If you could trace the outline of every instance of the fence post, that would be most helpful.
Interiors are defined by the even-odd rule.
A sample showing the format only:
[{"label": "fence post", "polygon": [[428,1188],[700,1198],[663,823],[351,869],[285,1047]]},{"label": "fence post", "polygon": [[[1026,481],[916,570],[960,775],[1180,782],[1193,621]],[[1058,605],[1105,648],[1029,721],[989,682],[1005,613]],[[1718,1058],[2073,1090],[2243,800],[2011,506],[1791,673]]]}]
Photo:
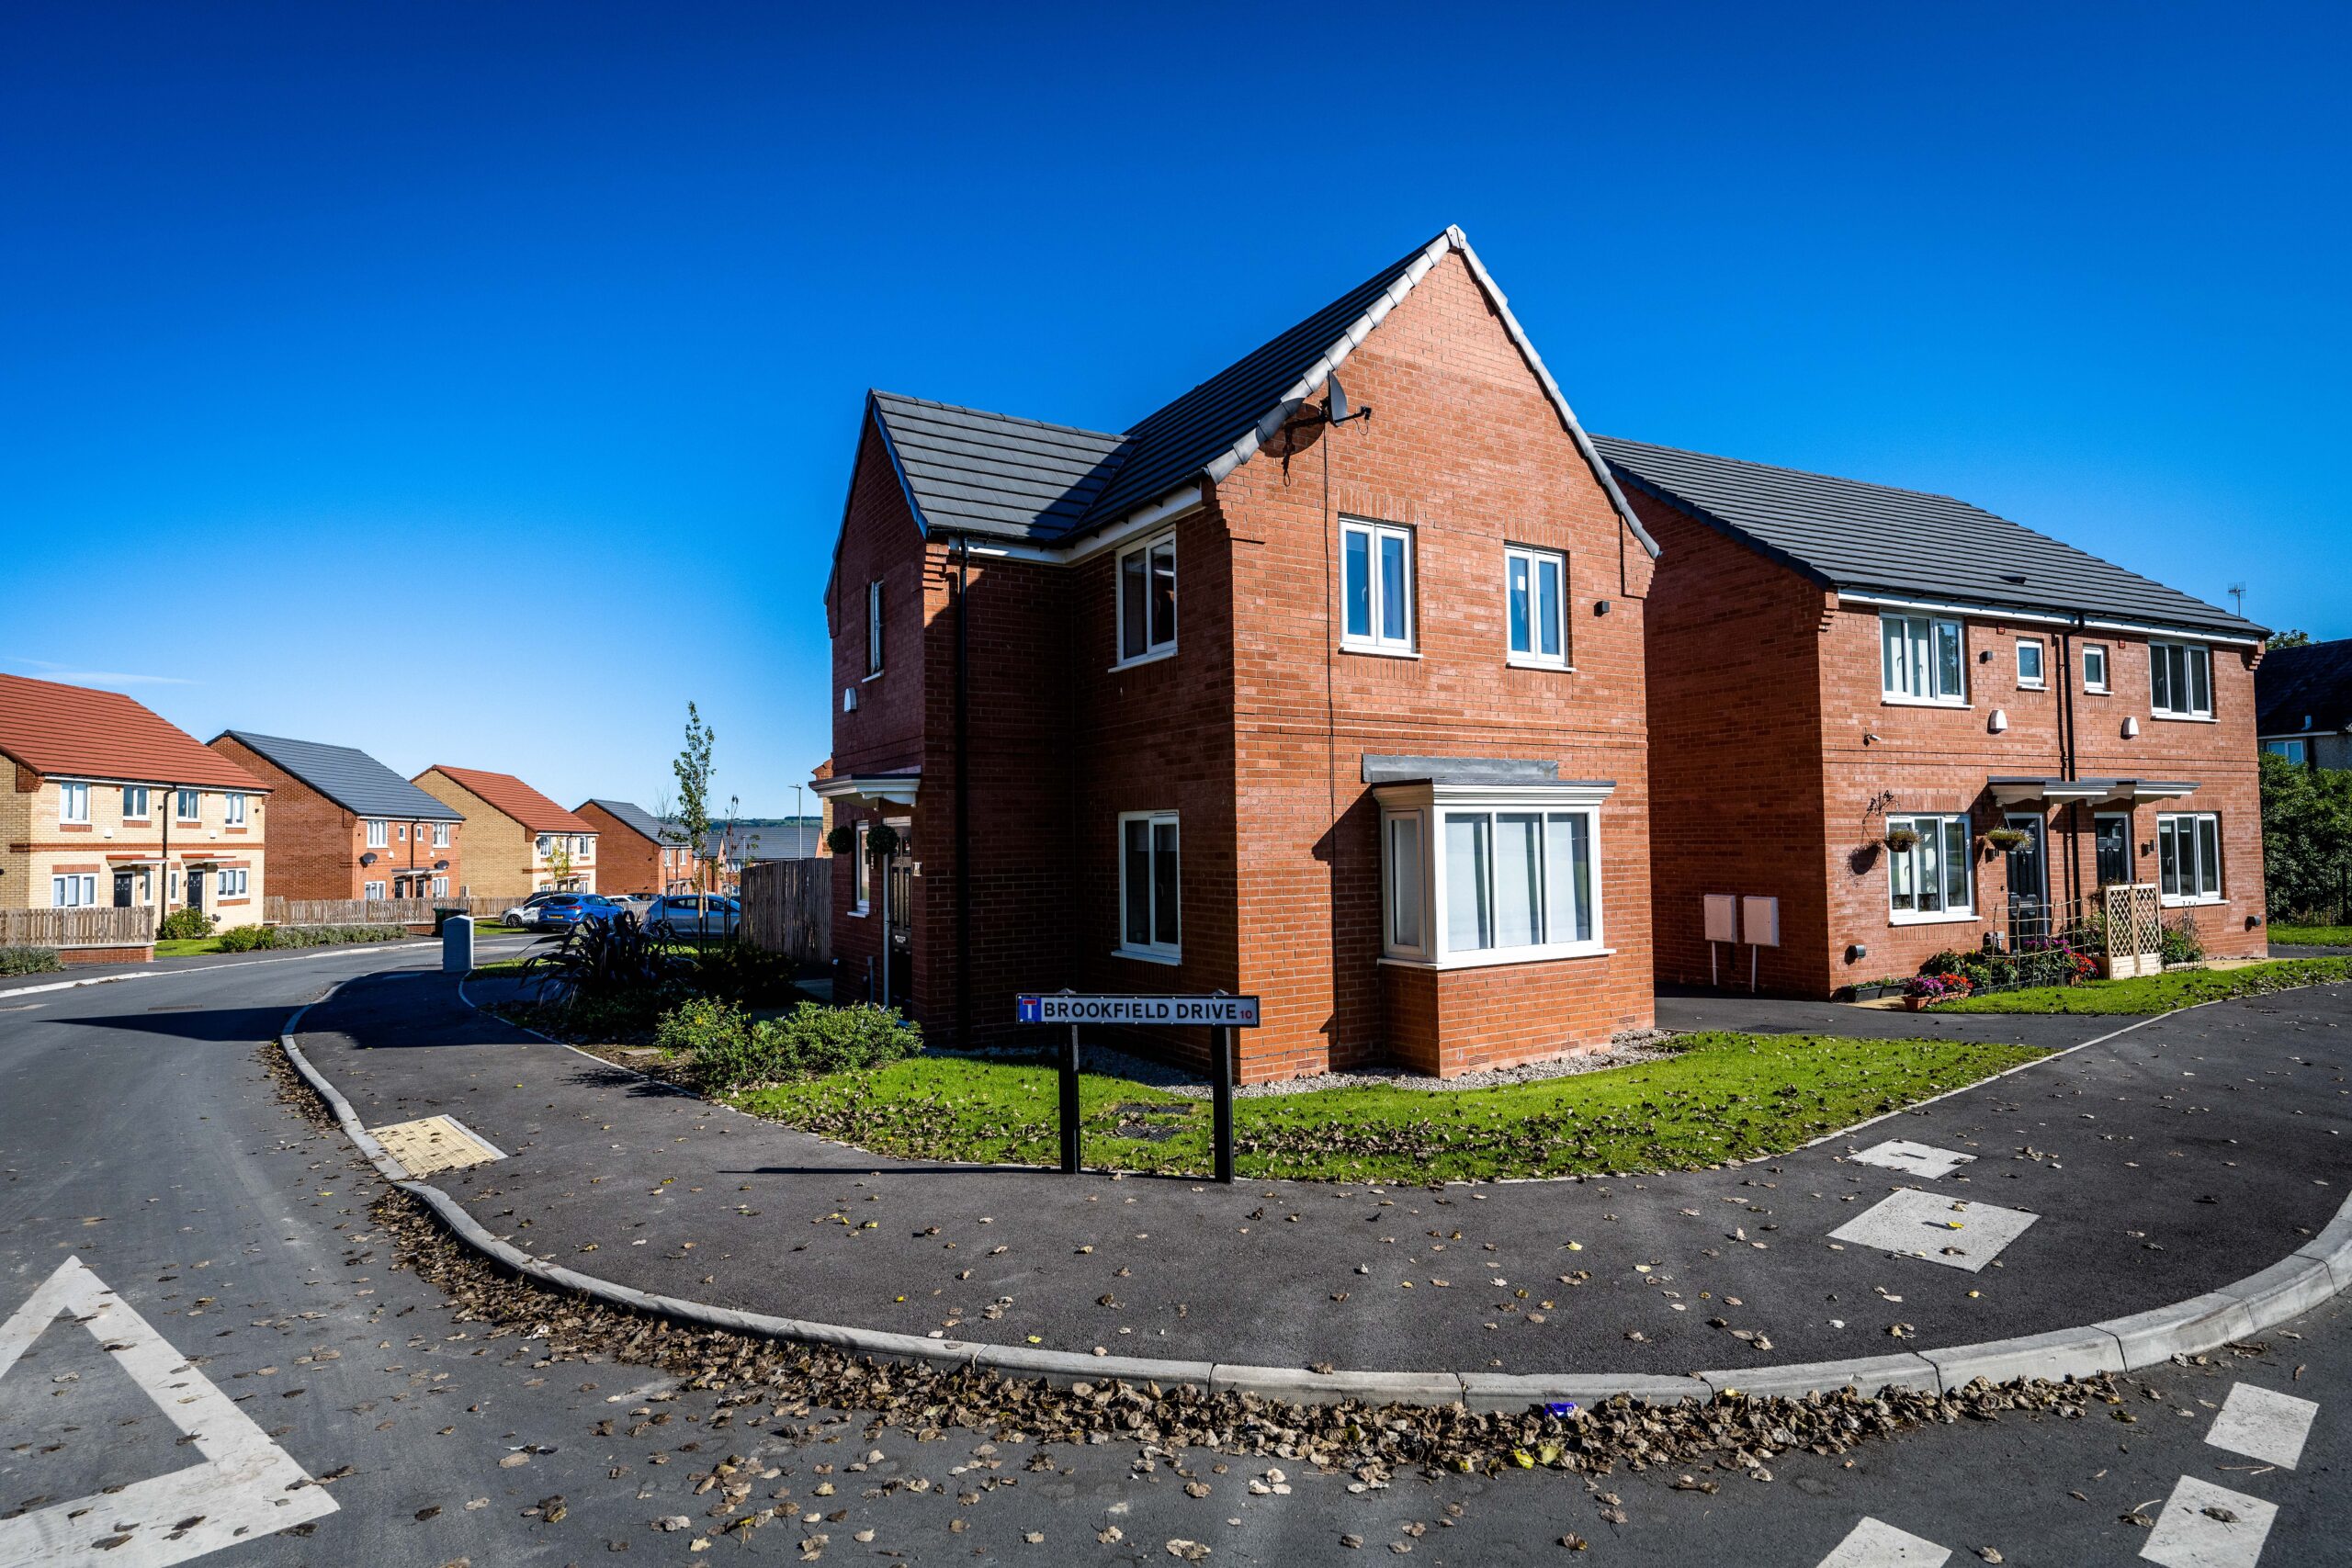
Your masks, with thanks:
[{"label": "fence post", "polygon": [[1060,1143],[1061,1171],[1065,1174],[1076,1174],[1080,1168],[1080,1027],[1072,1023],[1061,1056],[1059,1077]]},{"label": "fence post", "polygon": [[1234,1179],[1233,1158],[1231,1030],[1222,1027],[1212,1029],[1211,1076],[1213,1107],[1214,1181],[1230,1185]]}]

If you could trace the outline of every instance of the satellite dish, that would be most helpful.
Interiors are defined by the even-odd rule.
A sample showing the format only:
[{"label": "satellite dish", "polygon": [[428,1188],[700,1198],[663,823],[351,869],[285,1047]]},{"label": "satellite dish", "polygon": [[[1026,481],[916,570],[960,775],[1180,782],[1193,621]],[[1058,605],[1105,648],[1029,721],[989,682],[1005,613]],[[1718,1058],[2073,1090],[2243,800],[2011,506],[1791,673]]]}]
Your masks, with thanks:
[{"label": "satellite dish", "polygon": [[1327,380],[1327,395],[1326,416],[1329,422],[1334,423],[1344,422],[1350,417],[1346,397],[1342,387],[1335,374]]}]

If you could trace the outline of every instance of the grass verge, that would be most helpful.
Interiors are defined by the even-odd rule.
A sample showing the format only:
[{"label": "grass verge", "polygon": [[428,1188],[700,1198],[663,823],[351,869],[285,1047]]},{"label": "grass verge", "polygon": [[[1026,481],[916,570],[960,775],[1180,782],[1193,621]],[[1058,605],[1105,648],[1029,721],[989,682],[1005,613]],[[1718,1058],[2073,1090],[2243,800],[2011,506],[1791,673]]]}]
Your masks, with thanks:
[{"label": "grass verge", "polygon": [[2274,923],[2269,929],[2269,941],[2275,944],[2296,946],[2352,946],[2352,925],[2301,926]]},{"label": "grass verge", "polygon": [[2352,958],[2326,957],[2270,962],[2226,970],[2181,970],[2110,981],[2094,981],[2073,987],[2037,987],[1973,996],[1928,1009],[1939,1013],[2048,1013],[2153,1015],[2196,1004],[2352,979]]},{"label": "grass verge", "polygon": [[[1236,1169],[1250,1178],[1412,1182],[1699,1168],[1790,1149],[1843,1126],[1982,1078],[2044,1054],[2029,1046],[1963,1042],[1710,1033],[1684,1037],[1669,1058],[1486,1090],[1438,1091],[1373,1086],[1238,1100],[1235,1108]],[[750,1090],[729,1098],[738,1108],[877,1152],[913,1157],[1048,1164],[1058,1159],[1056,1073],[1048,1066],[924,1056],[876,1069]],[[1210,1169],[1210,1107],[1134,1081],[1090,1074],[1081,1079],[1082,1158],[1091,1167],[1200,1176]]]},{"label": "grass verge", "polygon": [[220,937],[214,935],[194,939],[162,939],[153,943],[156,956],[182,956],[217,953],[224,951]]}]

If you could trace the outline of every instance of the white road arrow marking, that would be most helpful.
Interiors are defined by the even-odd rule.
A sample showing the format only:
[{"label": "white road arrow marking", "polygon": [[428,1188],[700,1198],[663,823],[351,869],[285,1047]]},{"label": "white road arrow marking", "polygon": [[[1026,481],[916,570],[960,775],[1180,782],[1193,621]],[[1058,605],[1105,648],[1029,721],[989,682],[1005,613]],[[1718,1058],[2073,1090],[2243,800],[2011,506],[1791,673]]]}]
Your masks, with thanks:
[{"label": "white road arrow marking", "polygon": [[[115,1361],[190,1440],[207,1462],[129,1485],[118,1493],[61,1502],[0,1524],[0,1568],[162,1568],[335,1512],[337,1505],[232,1402],[76,1258],[69,1258],[0,1328],[0,1378],[61,1314],[70,1314],[102,1345],[117,1346]],[[130,1540],[110,1551],[95,1545],[133,1525]],[[200,1523],[180,1531],[177,1522],[200,1515]]]}]

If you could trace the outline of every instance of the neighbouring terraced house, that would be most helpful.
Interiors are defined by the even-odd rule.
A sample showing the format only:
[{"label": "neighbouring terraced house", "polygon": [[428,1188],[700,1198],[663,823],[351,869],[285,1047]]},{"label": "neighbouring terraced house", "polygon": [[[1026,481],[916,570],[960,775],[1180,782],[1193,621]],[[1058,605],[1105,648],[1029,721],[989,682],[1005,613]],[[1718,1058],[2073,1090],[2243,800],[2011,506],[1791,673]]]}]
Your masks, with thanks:
[{"label": "neighbouring terraced house", "polygon": [[686,832],[629,801],[592,797],[574,808],[573,814],[595,829],[602,890],[611,893],[656,894],[688,891],[696,886],[696,854]]},{"label": "neighbouring terraced house", "polygon": [[2305,767],[2352,771],[2352,639],[2337,639],[2270,650],[2256,673],[2257,728],[2262,750]]},{"label": "neighbouring terraced house", "polygon": [[273,892],[285,898],[322,900],[442,898],[462,893],[467,884],[461,867],[463,818],[459,810],[421,789],[366,752],[346,747],[230,729],[207,744],[272,785]]},{"label": "neighbouring terraced house", "polygon": [[1909,975],[1935,953],[2084,936],[2097,929],[2108,886],[2154,886],[2165,923],[2189,926],[2217,956],[2267,952],[2255,676],[2267,634],[2258,625],[2010,521],[1950,498],[1602,436],[1597,444],[1664,552],[1646,609],[1654,911],[1659,980],[1728,983],[1819,997],[1860,982]]},{"label": "neighbouring terraced house", "polygon": [[[13,784],[0,799],[0,908],[62,910],[142,908],[157,915],[187,906],[212,914],[224,928],[259,923],[263,917],[268,784],[124,694],[0,674],[0,751],[13,765]],[[85,960],[115,954],[85,950],[67,955]]]},{"label": "neighbouring terraced house", "polygon": [[596,891],[598,830],[590,823],[511,774],[435,764],[412,780],[422,791],[456,809],[465,821],[468,844],[467,884],[474,897],[519,899],[544,889]]},{"label": "neighbouring terraced house", "polygon": [[[833,650],[833,753],[814,785],[859,850],[835,857],[835,996],[896,995],[941,1039],[1005,1027],[1022,988],[1259,994],[1263,1027],[1238,1032],[1239,1075],[1257,1081],[1374,1062],[1450,1075],[1590,1047],[1652,1023],[1645,614],[1656,548],[1467,240],[1452,228],[1122,431],[1069,426],[876,391],[865,405],[826,603]],[[1197,1063],[1205,1037],[1172,1031],[1140,1043]]]}]

